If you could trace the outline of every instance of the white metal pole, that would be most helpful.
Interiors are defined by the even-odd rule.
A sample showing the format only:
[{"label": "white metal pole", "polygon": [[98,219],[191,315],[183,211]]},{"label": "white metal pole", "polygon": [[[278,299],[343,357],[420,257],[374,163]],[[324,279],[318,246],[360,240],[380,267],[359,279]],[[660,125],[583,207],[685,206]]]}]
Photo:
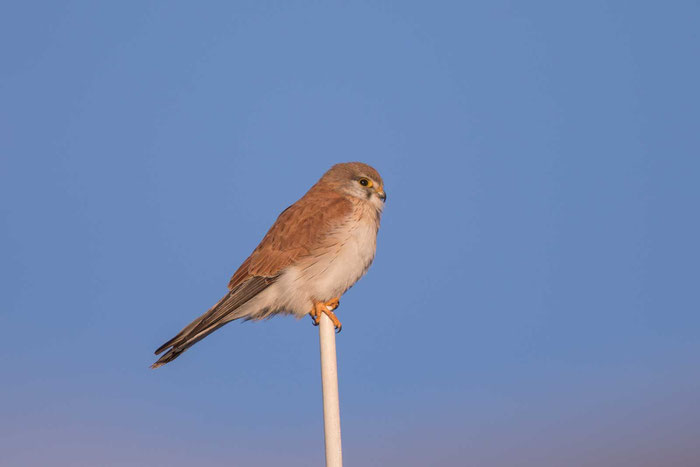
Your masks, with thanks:
[{"label": "white metal pole", "polygon": [[335,328],[332,321],[325,313],[321,313],[319,329],[321,364],[324,422],[326,467],[342,467],[342,456],[339,403],[335,333]]}]

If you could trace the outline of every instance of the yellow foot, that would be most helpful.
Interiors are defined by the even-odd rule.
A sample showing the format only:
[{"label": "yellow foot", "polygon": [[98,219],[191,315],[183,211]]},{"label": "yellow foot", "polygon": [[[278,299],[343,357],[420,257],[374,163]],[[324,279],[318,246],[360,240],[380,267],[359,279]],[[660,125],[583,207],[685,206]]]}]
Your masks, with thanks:
[{"label": "yellow foot", "polygon": [[339,305],[339,298],[334,298],[329,301],[325,303],[326,306],[331,312],[335,310]]},{"label": "yellow foot", "polygon": [[309,314],[310,314],[313,323],[316,327],[320,324],[321,313],[325,313],[330,318],[333,323],[337,334],[342,330],[342,325],[336,316],[333,312],[339,305],[339,298],[335,298],[325,303],[321,302],[315,302]]}]

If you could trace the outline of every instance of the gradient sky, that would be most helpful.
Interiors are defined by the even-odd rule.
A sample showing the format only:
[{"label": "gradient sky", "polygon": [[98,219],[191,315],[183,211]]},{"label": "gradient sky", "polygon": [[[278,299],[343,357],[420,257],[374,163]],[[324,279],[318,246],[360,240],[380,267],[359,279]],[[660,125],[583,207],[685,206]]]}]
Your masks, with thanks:
[{"label": "gradient sky", "polygon": [[153,350],[222,297],[230,276],[282,210],[303,194],[334,162],[359,160],[375,165],[385,179],[388,198],[373,268],[343,299],[338,313],[344,327],[338,339],[341,409],[345,459],[347,466],[700,466],[700,247],[700,60],[698,2],[200,2],[55,2],[5,2],[0,21],[0,466],[311,466],[324,462],[317,328],[307,319],[279,318],[263,323],[231,323],[159,371],[148,370]]}]

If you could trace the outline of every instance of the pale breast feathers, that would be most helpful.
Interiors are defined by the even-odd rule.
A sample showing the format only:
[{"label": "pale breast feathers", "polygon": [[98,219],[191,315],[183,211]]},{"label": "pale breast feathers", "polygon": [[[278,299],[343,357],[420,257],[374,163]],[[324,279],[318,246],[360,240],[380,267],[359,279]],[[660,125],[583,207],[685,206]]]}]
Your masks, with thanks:
[{"label": "pale breast feathers", "polygon": [[322,242],[314,254],[301,258],[298,263],[300,276],[303,283],[307,284],[310,295],[320,300],[327,300],[341,295],[357,281],[367,270],[373,260],[376,249],[376,236],[378,225],[378,219],[371,208],[362,203],[353,202],[353,211],[338,228],[333,230]]}]

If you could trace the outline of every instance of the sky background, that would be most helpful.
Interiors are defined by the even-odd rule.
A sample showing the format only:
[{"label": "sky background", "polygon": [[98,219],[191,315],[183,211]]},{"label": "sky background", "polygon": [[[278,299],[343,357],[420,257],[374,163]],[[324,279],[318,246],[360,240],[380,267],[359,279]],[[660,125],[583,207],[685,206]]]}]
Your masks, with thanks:
[{"label": "sky background", "polygon": [[310,466],[324,463],[318,332],[308,319],[278,318],[262,323],[230,323],[160,370],[149,370],[155,349],[223,296],[229,278],[278,216],[336,162],[359,160],[375,166],[384,177],[388,197],[373,268],[342,300],[338,314],[344,326],[338,342],[344,458],[347,466],[700,466],[700,247],[700,91],[700,5],[696,2],[178,2],[4,2],[0,23],[0,466]]}]

